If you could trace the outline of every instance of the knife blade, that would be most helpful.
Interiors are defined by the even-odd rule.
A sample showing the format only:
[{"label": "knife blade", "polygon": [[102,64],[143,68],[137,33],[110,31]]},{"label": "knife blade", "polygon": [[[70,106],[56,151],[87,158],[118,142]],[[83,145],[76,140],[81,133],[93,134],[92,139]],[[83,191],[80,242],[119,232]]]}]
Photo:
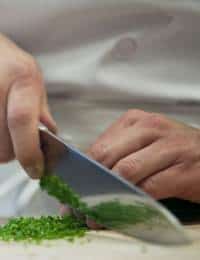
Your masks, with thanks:
[{"label": "knife blade", "polygon": [[45,161],[45,169],[55,175],[68,185],[79,195],[81,199],[91,210],[103,226],[129,236],[153,243],[167,245],[179,245],[191,243],[191,241],[180,223],[169,211],[140,189],[116,174],[90,158],[75,148],[67,144],[60,138],[43,127],[39,127],[41,140]]}]

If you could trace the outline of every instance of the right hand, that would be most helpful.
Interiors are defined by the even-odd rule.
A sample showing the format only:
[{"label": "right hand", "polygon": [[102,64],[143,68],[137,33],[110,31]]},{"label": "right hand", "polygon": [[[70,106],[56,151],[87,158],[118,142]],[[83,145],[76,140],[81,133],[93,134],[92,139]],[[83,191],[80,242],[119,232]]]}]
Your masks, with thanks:
[{"label": "right hand", "polygon": [[56,125],[49,111],[44,83],[40,70],[33,57],[18,47],[7,38],[0,34],[0,115],[0,163],[4,163],[16,158],[21,164],[29,175],[33,178],[37,178],[41,177],[43,170],[43,156],[40,147],[40,143],[38,129],[39,122],[43,123],[50,130],[54,132],[56,131]]}]

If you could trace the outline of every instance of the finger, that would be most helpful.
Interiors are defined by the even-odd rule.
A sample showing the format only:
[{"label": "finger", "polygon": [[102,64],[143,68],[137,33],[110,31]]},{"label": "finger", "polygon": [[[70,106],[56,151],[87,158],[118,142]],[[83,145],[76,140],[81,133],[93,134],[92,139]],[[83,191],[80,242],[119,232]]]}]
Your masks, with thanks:
[{"label": "finger", "polygon": [[61,205],[60,210],[60,214],[61,216],[70,215],[73,213],[71,208],[65,205]]},{"label": "finger", "polygon": [[87,217],[86,219],[86,223],[89,228],[95,230],[101,230],[105,228],[101,225],[99,224],[98,224],[93,220]]},{"label": "finger", "polygon": [[[89,228],[94,230],[98,230],[103,228],[102,226],[98,224],[93,220],[89,219],[91,218],[86,217],[86,223]],[[65,205],[61,205],[60,210],[60,214],[61,216],[70,215],[74,215],[73,209]]]},{"label": "finger", "polygon": [[48,129],[50,131],[54,133],[55,135],[57,132],[57,127],[56,123],[53,118],[49,109],[49,107],[46,101],[45,101],[42,106],[42,110],[40,118],[40,122],[45,125]]},{"label": "finger", "polygon": [[175,165],[177,166],[173,166],[150,177],[140,183],[139,182],[139,187],[156,199],[163,199],[173,197],[178,197],[178,194],[183,192],[184,189],[185,191],[185,187],[188,182],[188,177],[184,174],[183,173],[181,165]]},{"label": "finger", "polygon": [[1,90],[0,88],[0,108],[1,106],[0,113],[0,138],[1,142],[0,149],[0,162],[3,163],[7,162],[13,159],[14,159],[14,154],[11,139],[9,133],[7,122],[6,114],[7,98],[7,92],[6,88],[2,88]]},{"label": "finger", "polygon": [[143,116],[146,115],[146,112],[138,110],[130,110],[113,123],[104,133],[100,135],[93,145],[91,145],[87,152],[87,154],[97,161],[101,162],[105,159],[107,151],[109,148],[110,144],[115,142],[115,141],[119,139],[119,136],[121,136],[121,132],[124,131],[129,128],[132,128],[135,123]]},{"label": "finger", "polygon": [[7,113],[8,119],[8,125],[13,145],[14,150],[16,157],[27,172],[32,178],[37,178],[41,177],[43,170],[43,156],[40,147],[38,125],[41,106],[41,94],[40,87],[29,81],[29,85],[27,84],[16,85],[11,88],[8,98],[8,109]]},{"label": "finger", "polygon": [[175,146],[170,147],[167,140],[161,139],[156,142],[135,153],[132,154],[119,161],[113,168],[113,171],[119,174],[126,179],[136,184],[141,181],[157,172],[162,170],[173,165],[176,160],[178,156],[178,150]]},{"label": "finger", "polygon": [[[147,129],[144,128],[142,129],[135,126],[134,127],[121,130],[118,134],[109,139],[105,140],[102,141],[104,142],[97,142],[93,147],[93,153],[96,154],[100,154],[101,151],[101,159],[103,160],[99,161],[105,166],[109,168],[112,168],[118,161],[132,153],[136,152],[157,140],[159,137],[158,133],[155,131],[151,131]],[[104,149],[101,148],[103,147]]]}]

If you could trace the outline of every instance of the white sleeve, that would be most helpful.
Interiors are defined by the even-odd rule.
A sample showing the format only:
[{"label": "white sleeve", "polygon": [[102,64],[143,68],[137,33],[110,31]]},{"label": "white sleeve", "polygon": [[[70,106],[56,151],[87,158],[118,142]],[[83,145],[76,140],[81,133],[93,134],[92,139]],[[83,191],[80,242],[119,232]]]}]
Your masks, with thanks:
[{"label": "white sleeve", "polygon": [[59,207],[59,203],[54,199],[50,197],[44,192],[40,191],[39,182],[36,180],[31,180],[25,172],[21,168],[18,163],[14,162],[15,163],[10,163],[5,165],[1,165],[0,170],[0,217],[5,217],[5,218],[14,216],[29,215],[45,215],[58,214]]}]

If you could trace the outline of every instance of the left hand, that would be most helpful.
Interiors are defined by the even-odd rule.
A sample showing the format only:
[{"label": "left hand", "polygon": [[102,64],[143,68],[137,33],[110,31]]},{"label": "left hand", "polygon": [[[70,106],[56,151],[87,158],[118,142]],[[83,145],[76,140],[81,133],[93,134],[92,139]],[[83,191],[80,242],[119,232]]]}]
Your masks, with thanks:
[{"label": "left hand", "polygon": [[184,199],[196,202],[200,202],[200,130],[186,125],[182,123],[171,120],[160,114],[150,113],[138,110],[130,110],[109,127],[96,141],[89,149],[88,154],[93,158],[107,167],[111,169],[117,174],[119,174],[129,181],[137,185],[156,199],[161,199],[173,197]]}]

